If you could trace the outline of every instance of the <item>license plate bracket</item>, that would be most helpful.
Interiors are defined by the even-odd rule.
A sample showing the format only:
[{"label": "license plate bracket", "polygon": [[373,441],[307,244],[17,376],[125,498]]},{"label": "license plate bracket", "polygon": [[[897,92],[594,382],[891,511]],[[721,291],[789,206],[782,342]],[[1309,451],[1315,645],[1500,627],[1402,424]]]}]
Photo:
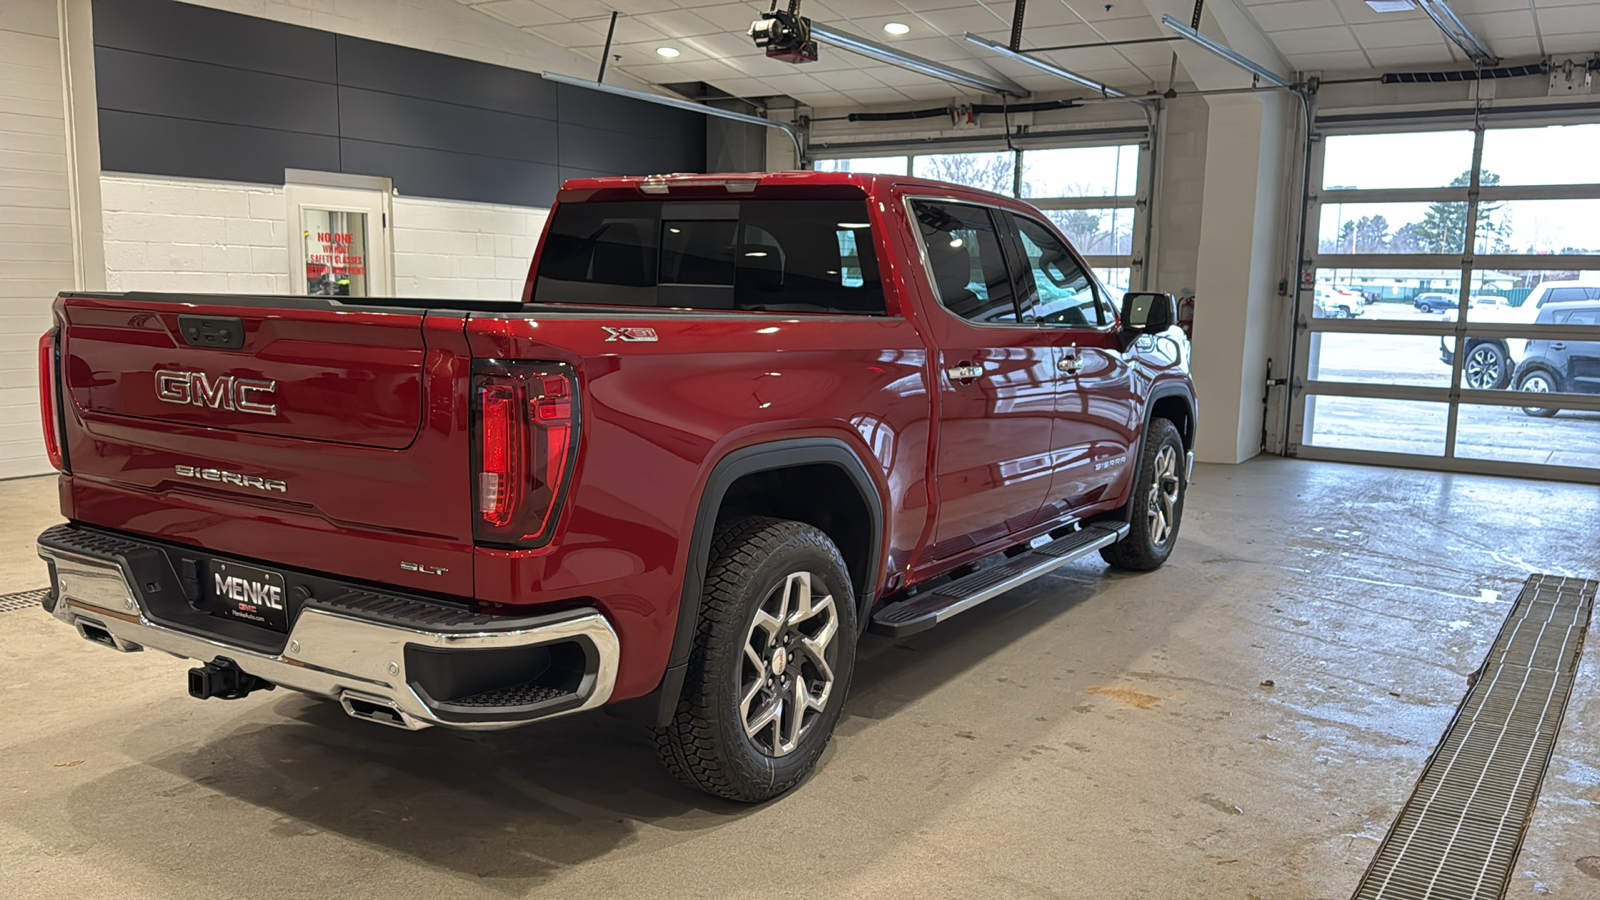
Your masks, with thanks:
[{"label": "license plate bracket", "polygon": [[284,576],[280,573],[240,563],[214,560],[210,563],[205,589],[214,614],[281,632],[289,630],[288,599]]}]

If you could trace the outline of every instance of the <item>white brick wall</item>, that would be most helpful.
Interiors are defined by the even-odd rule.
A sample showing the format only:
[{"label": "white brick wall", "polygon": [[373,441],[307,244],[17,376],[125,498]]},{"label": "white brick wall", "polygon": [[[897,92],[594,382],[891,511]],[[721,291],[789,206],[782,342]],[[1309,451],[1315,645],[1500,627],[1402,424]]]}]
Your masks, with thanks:
[{"label": "white brick wall", "polygon": [[288,244],[284,192],[281,187],[226,182],[125,175],[103,175],[101,181],[108,290],[287,293],[289,289]]},{"label": "white brick wall", "polygon": [[519,299],[532,255],[548,210],[532,208],[416,198],[396,197],[393,202],[394,220],[394,264],[396,295],[404,297]]},{"label": "white brick wall", "polygon": [[[280,293],[290,292],[285,195],[281,187],[227,182],[117,174],[101,177],[108,290]],[[393,199],[394,272],[397,296],[455,299],[517,299],[547,211],[542,209],[399,196]]]},{"label": "white brick wall", "polygon": [[50,326],[49,306],[57,292],[75,288],[60,50],[55,0],[0,0],[0,479],[50,472],[44,453],[38,406],[36,351],[38,336]]}]

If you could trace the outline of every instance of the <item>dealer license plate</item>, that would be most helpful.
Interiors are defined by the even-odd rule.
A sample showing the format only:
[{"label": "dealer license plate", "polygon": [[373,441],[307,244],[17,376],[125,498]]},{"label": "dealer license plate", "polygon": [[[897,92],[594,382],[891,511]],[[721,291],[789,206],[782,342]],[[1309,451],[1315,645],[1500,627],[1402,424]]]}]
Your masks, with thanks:
[{"label": "dealer license plate", "polygon": [[283,576],[279,573],[237,563],[212,561],[206,585],[212,599],[212,609],[216,614],[237,619],[282,632],[288,631],[287,593]]}]

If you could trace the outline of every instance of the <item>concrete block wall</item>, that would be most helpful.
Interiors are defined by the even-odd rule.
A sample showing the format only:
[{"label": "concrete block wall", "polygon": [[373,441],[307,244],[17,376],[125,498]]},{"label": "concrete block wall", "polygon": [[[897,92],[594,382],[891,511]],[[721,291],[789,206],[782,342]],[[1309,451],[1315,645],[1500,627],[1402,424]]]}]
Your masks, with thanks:
[{"label": "concrete block wall", "polygon": [[281,187],[225,182],[106,174],[101,179],[108,291],[142,290],[235,293],[287,293],[290,289],[287,230],[284,193]]},{"label": "concrete block wall", "polygon": [[[108,291],[134,290],[280,294],[292,292],[288,258],[289,239],[284,188],[265,185],[109,173],[101,178]],[[518,299],[547,209],[402,197],[393,198],[393,265],[397,296],[451,299]]]},{"label": "concrete block wall", "polygon": [[546,209],[416,198],[396,197],[393,202],[394,224],[394,264],[396,296],[406,297],[469,298],[511,300],[520,298],[531,258],[546,218]]},{"label": "concrete block wall", "polygon": [[57,7],[54,0],[5,0],[0,3],[0,479],[50,472],[44,453],[37,394],[37,340],[50,324],[50,304],[57,292],[74,289],[76,274]]}]

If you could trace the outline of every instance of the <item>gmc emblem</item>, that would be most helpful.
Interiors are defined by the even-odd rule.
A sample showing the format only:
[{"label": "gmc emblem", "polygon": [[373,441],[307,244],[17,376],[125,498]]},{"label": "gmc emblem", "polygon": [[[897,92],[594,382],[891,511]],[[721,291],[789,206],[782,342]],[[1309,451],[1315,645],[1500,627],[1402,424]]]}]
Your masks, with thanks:
[{"label": "gmc emblem", "polygon": [[276,385],[273,380],[242,378],[228,375],[212,377],[205,373],[163,369],[155,373],[156,394],[159,400],[174,404],[199,406],[275,417],[279,411],[276,404],[262,402],[259,398],[274,393]]}]

